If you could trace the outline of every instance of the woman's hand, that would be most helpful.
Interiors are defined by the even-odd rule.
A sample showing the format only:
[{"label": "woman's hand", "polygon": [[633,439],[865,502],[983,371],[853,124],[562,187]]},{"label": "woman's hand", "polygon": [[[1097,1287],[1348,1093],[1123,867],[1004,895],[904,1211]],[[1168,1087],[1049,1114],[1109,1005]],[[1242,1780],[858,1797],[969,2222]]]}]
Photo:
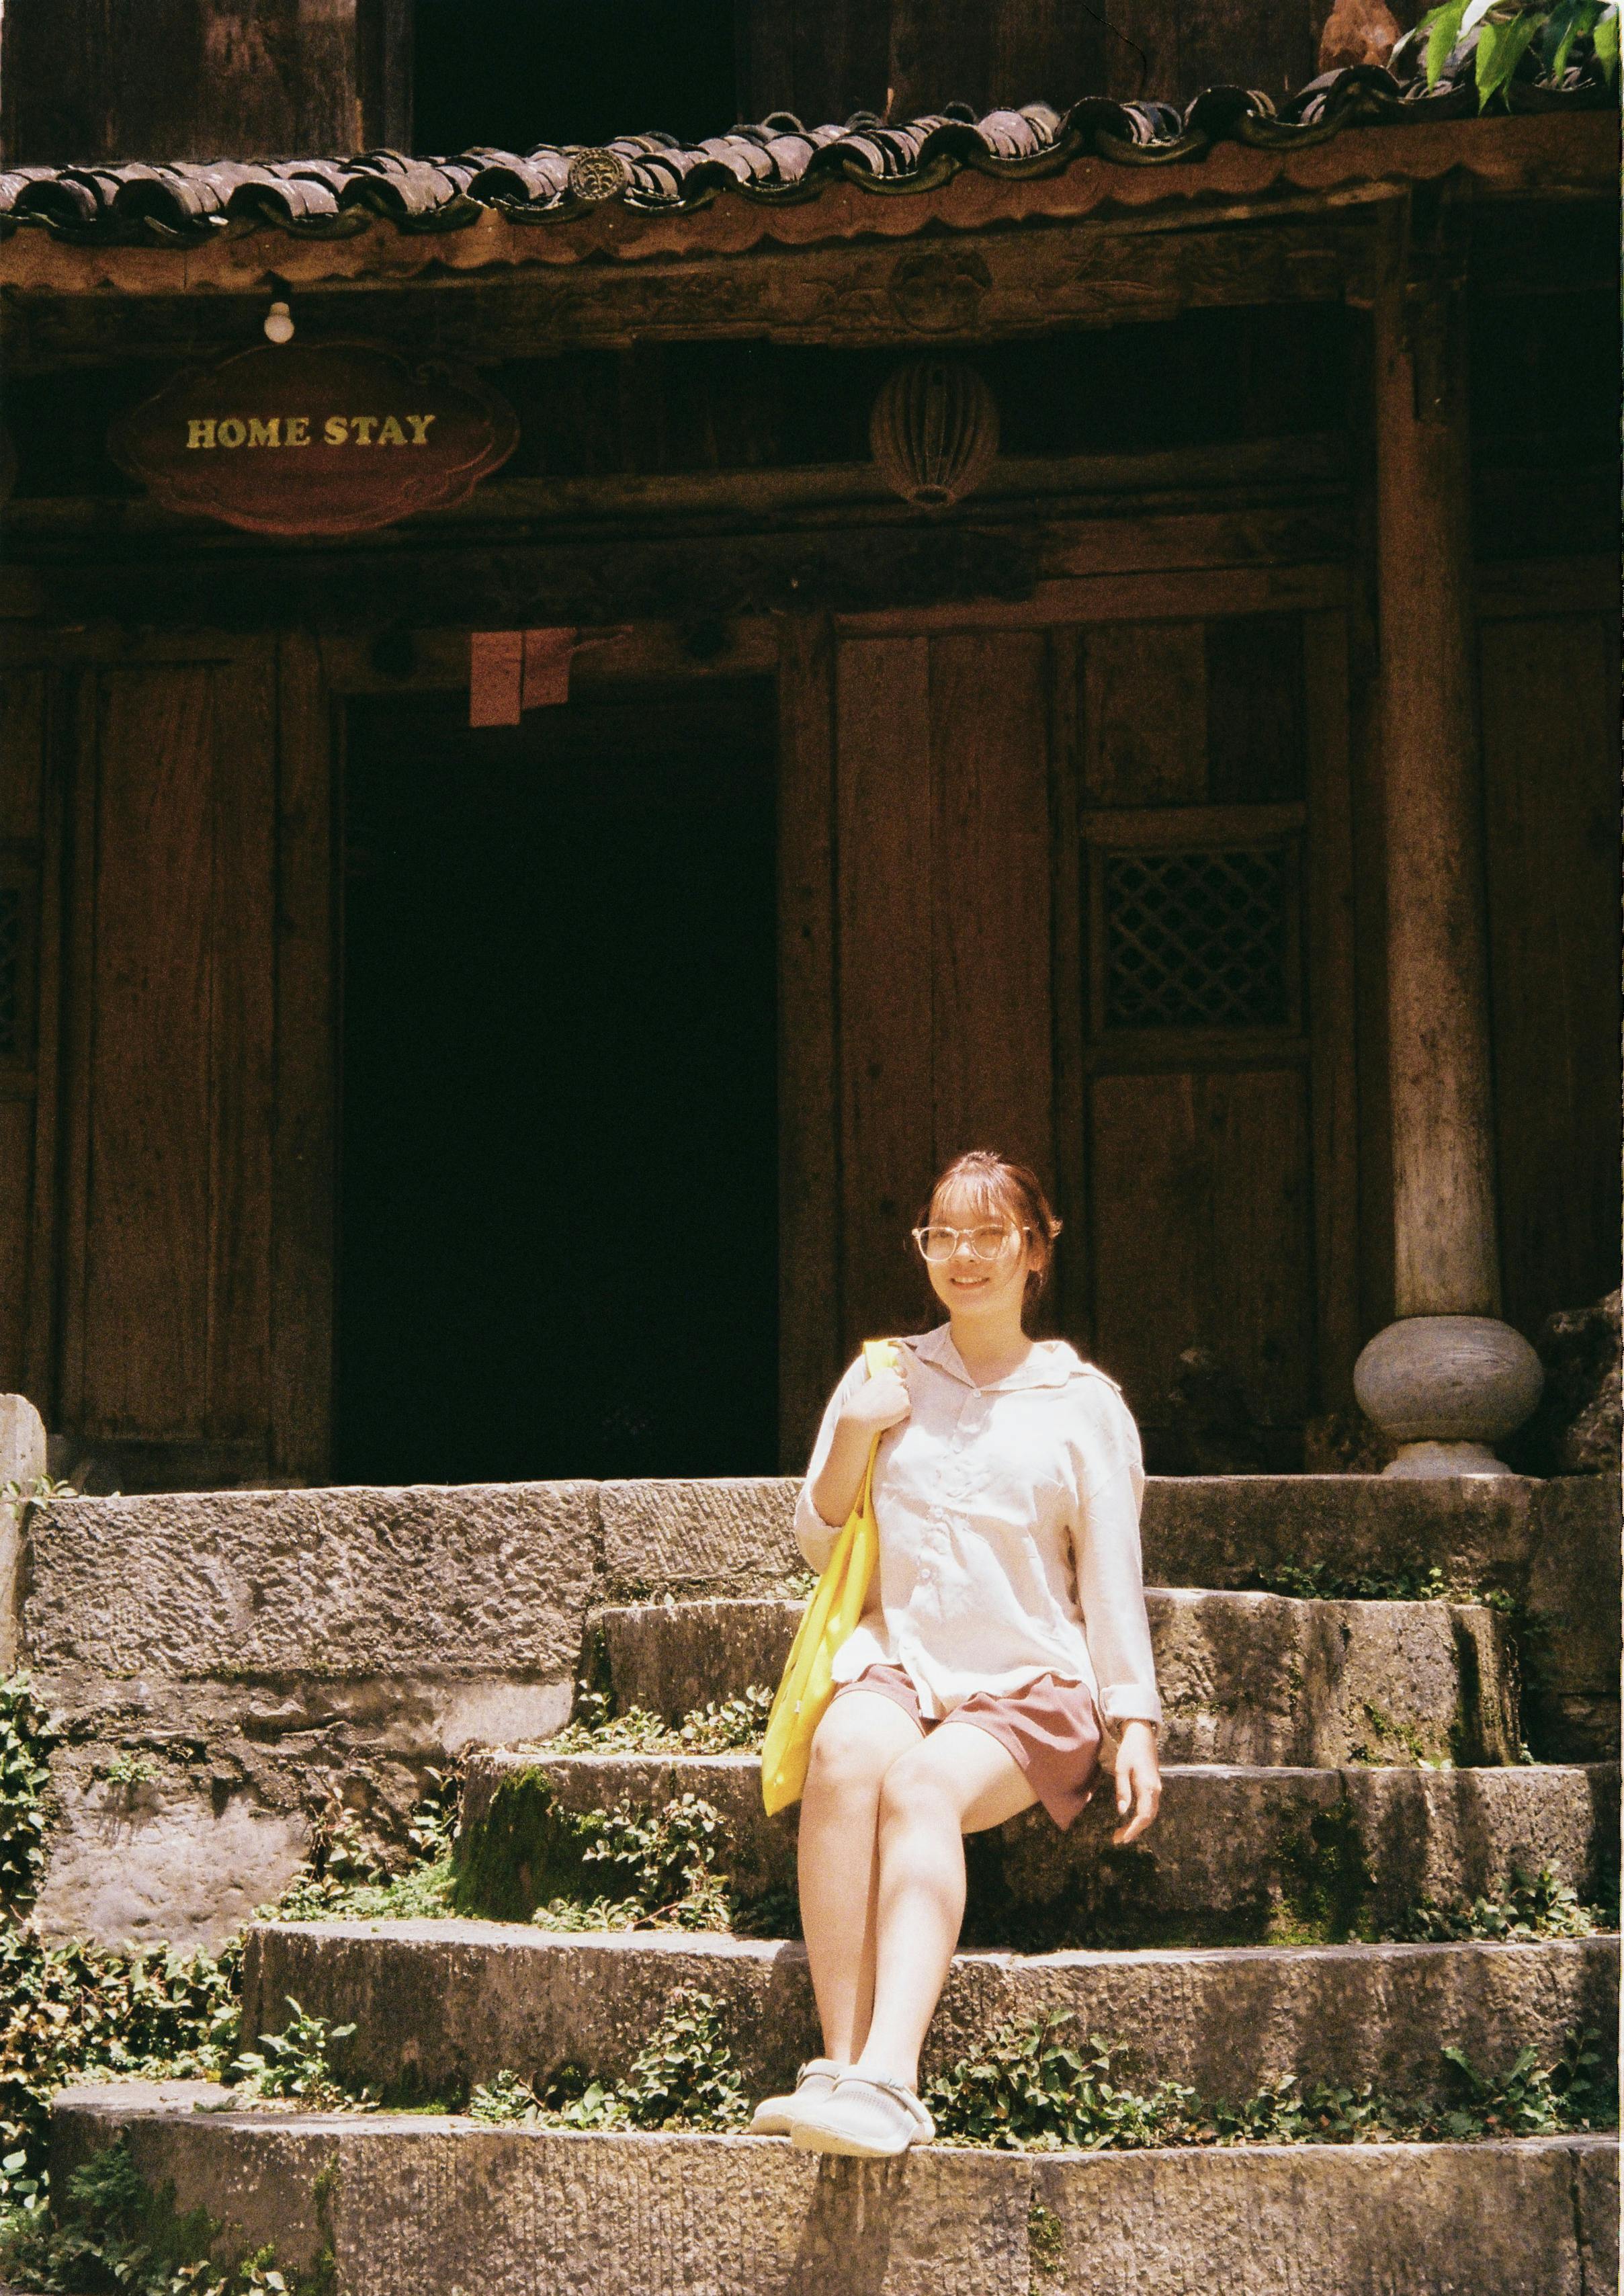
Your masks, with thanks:
[{"label": "woman's hand", "polygon": [[841,1409],[840,1425],[861,1431],[865,1447],[876,1432],[882,1431],[909,1417],[912,1404],[906,1381],[899,1372],[881,1370],[865,1381]]},{"label": "woman's hand", "polygon": [[813,1508],[825,1524],[836,1526],[845,1523],[860,1495],[870,1447],[876,1435],[908,1418],[911,1402],[906,1381],[898,1372],[882,1371],[864,1381],[840,1412],[827,1460],[809,1492]]},{"label": "woman's hand", "polygon": [[1158,1814],[1161,1788],[1156,1732],[1149,1723],[1132,1719],[1123,1724],[1115,1769],[1118,1816],[1128,1822],[1120,1825],[1111,1837],[1114,1845],[1120,1846],[1132,1841],[1147,1830]]}]

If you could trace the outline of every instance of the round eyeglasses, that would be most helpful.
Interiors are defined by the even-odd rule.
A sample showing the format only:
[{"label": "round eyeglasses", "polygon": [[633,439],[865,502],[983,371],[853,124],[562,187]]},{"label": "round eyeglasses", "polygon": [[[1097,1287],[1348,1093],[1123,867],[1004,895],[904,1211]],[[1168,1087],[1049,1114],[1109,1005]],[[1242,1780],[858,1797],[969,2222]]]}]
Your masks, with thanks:
[{"label": "round eyeglasses", "polygon": [[1013,1242],[1018,1242],[1021,1232],[1006,1223],[990,1223],[966,1229],[935,1223],[911,1231],[923,1257],[929,1262],[939,1265],[952,1259],[961,1239],[965,1242],[972,1256],[979,1261],[994,1261],[1001,1258]]}]

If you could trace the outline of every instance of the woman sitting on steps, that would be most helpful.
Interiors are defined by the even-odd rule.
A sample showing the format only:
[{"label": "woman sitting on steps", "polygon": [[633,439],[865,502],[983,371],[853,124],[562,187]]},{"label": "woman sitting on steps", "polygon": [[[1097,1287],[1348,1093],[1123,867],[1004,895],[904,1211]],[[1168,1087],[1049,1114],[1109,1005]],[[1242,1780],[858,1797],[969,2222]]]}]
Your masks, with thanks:
[{"label": "woman sitting on steps", "polygon": [[751,2125],[810,2149],[872,2158],[899,2153],[935,2134],[917,2092],[919,2055],[958,1939],[965,1898],[964,1834],[998,1826],[1038,1801],[1063,1829],[1090,1800],[1105,1730],[1116,1736],[1117,1844],[1133,1841],[1154,1821],[1161,1791],[1156,1741],[1160,1715],[1141,1575],[1138,1519],[1144,1480],[1139,1435],[1116,1386],[1061,1341],[1033,1341],[1022,1322],[1048,1275],[1059,1226],[1033,1173],[980,1150],[958,1158],[939,1179],[915,1240],[948,1323],[900,1345],[900,1369],[868,1378],[859,1357],[826,1406],[796,1514],[797,1538],[810,1566],[821,1570],[860,1494],[871,1441],[883,1430],[873,1485],[881,1553],[864,1616],[835,1660],[836,1691],[814,1738],[799,1828],[800,1904],[826,2054],[802,2067],[794,2095],[767,2100]]}]

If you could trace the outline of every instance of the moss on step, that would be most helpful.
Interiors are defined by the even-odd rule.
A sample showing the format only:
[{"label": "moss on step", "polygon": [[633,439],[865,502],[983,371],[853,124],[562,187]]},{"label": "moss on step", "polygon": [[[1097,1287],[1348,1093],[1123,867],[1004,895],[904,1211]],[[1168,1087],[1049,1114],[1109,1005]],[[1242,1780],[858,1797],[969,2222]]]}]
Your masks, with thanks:
[{"label": "moss on step", "polygon": [[470,2117],[487,2122],[587,2129],[694,2129],[724,2133],[745,2126],[751,2110],[725,2031],[722,2007],[712,1996],[686,1988],[676,1994],[623,2081],[611,2080],[575,2065],[563,2066],[539,2087],[506,2068],[474,2090],[469,2103]]},{"label": "moss on step", "polygon": [[480,1823],[459,1837],[452,1894],[458,1912],[566,1930],[660,1926],[685,1929],[725,1930],[737,1910],[722,1867],[732,1849],[731,1833],[718,1811],[696,1795],[684,1794],[658,1808],[623,1799],[611,1810],[570,1811],[561,1803],[545,1770],[527,1768],[503,1777]]},{"label": "moss on step", "polygon": [[[1005,2021],[976,2049],[927,2084],[922,2093],[944,2144],[1013,2152],[1140,2151],[1166,2147],[1451,2141],[1543,2136],[1615,2126],[1618,2100],[1610,2053],[1584,2030],[1547,2062],[1530,2046],[1515,2047],[1500,2071],[1483,2073],[1457,2048],[1439,2052],[1446,2069],[1442,2100],[1385,2097],[1369,2085],[1356,2088],[1285,2078],[1241,2100],[1209,2099],[1178,2080],[1136,2082],[1130,2052],[1095,2037],[1085,2038],[1070,2012]],[[485,2122],[582,2129],[679,2128],[721,2134],[741,2128],[749,2113],[718,2004],[710,1997],[686,1991],[677,1997],[624,2080],[572,2066],[539,2087],[508,2068],[474,2092],[469,2112]],[[1028,2213],[1028,2254],[1036,2284],[1054,2281],[1064,2269],[1063,2225],[1036,2196]]]},{"label": "moss on step", "polygon": [[[1430,1744],[1414,1725],[1396,1718],[1374,1702],[1366,1699],[1359,1707],[1369,1733],[1369,1742],[1362,1741],[1350,1748],[1348,1758],[1350,1764],[1373,1767],[1407,1767],[1436,1768],[1453,1765],[1453,1753]],[[1454,1721],[1454,1736],[1457,1741],[1463,1734],[1458,1709]]]},{"label": "moss on step", "polygon": [[1286,1836],[1279,1847],[1278,1866],[1281,1911],[1271,1924],[1271,1937],[1281,1942],[1342,1942],[1369,1933],[1367,1907],[1374,1881],[1358,1816],[1346,1798],[1315,1814],[1304,1830]]},{"label": "moss on step", "polygon": [[[1154,1845],[1120,1850],[1104,1842],[1079,1883],[1030,1901],[1019,1848],[989,1833],[967,1843],[969,1885],[964,1944],[1035,1954],[1069,1948],[1218,1948],[1261,1944],[1310,1946],[1354,1940],[1430,1941],[1444,1936],[1580,1935],[1611,1925],[1605,1906],[1584,1906],[1559,1874],[1498,1876],[1475,1911],[1464,1901],[1443,1908],[1425,1899],[1395,1908],[1378,1883],[1357,1802],[1348,1792],[1271,1840],[1260,1839],[1244,1896],[1208,1912],[1161,1903]],[[794,1938],[800,1931],[791,1882],[756,1872],[743,1888],[734,1876],[735,1844],[726,1820],[693,1793],[657,1807],[625,1797],[611,1810],[572,1811],[561,1805],[547,1766],[512,1769],[498,1780],[487,1813],[460,1838],[452,1896],[458,1913],[566,1931],[726,1929],[752,1937]]]},{"label": "moss on step", "polygon": [[1035,2287],[1048,2286],[1064,2278],[1066,2248],[1064,2229],[1060,2218],[1035,2195],[1029,2203],[1027,2226],[1029,2274]]},{"label": "moss on step", "polygon": [[559,1807],[546,1772],[537,1765],[503,1776],[477,1825],[462,1829],[454,1855],[453,1905],[457,1912],[500,1920],[524,1921],[547,1898],[585,1894],[583,1857],[586,1841],[578,1824]]},{"label": "moss on step", "polygon": [[279,2267],[274,2246],[217,2257],[226,2228],[201,2207],[181,2215],[172,2184],[156,2191],[146,2183],[122,2137],[72,2171],[54,2219],[44,2211],[11,2210],[0,2223],[0,2270],[37,2289],[69,2292],[118,2288],[130,2296],[171,2296],[183,2288],[189,2296],[260,2296],[260,2292],[280,2292],[280,2296],[334,2296],[337,2279],[331,2206],[337,2178],[336,2161],[329,2162],[314,2181],[312,2199],[322,2245],[304,2269]]}]

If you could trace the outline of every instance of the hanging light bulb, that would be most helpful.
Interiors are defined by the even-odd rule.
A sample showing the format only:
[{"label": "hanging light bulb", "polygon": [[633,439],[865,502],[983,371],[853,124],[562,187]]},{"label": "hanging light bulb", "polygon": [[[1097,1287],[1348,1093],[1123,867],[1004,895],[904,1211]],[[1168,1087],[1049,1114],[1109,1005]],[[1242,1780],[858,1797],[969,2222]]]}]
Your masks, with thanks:
[{"label": "hanging light bulb", "polygon": [[292,339],[295,330],[288,302],[277,299],[272,303],[264,322],[264,334],[275,345],[283,345]]}]

